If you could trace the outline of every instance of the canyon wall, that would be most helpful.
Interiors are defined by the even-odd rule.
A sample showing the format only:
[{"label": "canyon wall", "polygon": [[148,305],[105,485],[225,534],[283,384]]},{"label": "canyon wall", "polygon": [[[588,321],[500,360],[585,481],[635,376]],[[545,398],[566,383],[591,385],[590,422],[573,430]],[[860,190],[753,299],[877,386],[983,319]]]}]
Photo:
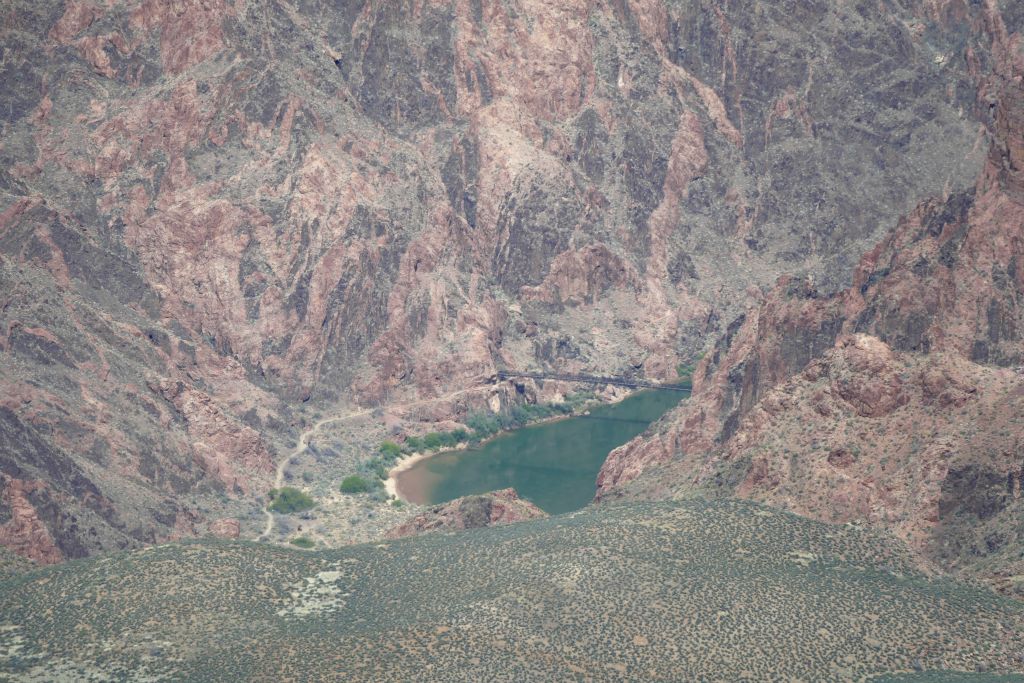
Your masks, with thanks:
[{"label": "canyon wall", "polygon": [[663,421],[658,430],[611,453],[598,482],[599,498],[728,495],[756,498],[821,520],[875,525],[893,531],[918,551],[921,560],[979,577],[1008,592],[1021,596],[1024,458],[1024,318],[1021,307],[1024,284],[1024,59],[1018,14],[1013,32],[996,3],[988,2],[965,22],[972,36],[962,56],[969,65],[978,91],[974,109],[983,126],[979,140],[987,157],[973,187],[961,192],[949,189],[915,207],[876,246],[863,255],[849,287],[834,293],[820,291],[809,277],[783,277],[731,325],[697,369],[693,398]]},{"label": "canyon wall", "polygon": [[[986,207],[978,173],[1009,173],[991,154],[993,129],[1020,130],[1020,110],[1003,87],[1022,12],[963,2],[727,2],[469,0],[418,2],[186,0],[15,0],[3,10],[0,84],[0,543],[45,562],[205,531],[210,520],[258,508],[278,462],[313,411],[427,398],[484,382],[500,367],[623,372],[666,380],[784,273],[828,297],[849,287],[862,254],[933,197],[962,197],[972,216]],[[843,326],[833,320],[781,365],[763,368],[735,398],[745,412],[770,376],[795,372]],[[992,361],[1013,357],[1001,321],[977,352]],[[984,21],[1003,22],[1000,49],[980,38]],[[1016,169],[1020,141],[1003,135],[1005,163]],[[864,330],[896,325],[887,309],[877,308]],[[993,320],[1008,320],[997,302]]]}]

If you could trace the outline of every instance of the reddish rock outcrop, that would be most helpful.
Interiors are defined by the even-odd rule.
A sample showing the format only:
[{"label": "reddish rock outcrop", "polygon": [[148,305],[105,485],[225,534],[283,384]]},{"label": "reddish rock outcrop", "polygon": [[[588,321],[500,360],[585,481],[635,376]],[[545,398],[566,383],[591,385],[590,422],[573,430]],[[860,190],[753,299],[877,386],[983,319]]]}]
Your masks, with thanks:
[{"label": "reddish rock outcrop", "polygon": [[43,564],[51,564],[63,560],[64,556],[55,544],[47,527],[40,518],[38,512],[28,497],[33,491],[46,487],[43,482],[7,478],[2,482],[3,488],[0,492],[0,500],[9,511],[9,519],[0,526],[0,544],[17,554]]},{"label": "reddish rock outcrop", "polygon": [[432,532],[461,530],[513,523],[548,516],[543,511],[528,501],[520,499],[514,489],[510,488],[481,495],[463,497],[428,509],[387,533],[387,538],[398,538]]}]

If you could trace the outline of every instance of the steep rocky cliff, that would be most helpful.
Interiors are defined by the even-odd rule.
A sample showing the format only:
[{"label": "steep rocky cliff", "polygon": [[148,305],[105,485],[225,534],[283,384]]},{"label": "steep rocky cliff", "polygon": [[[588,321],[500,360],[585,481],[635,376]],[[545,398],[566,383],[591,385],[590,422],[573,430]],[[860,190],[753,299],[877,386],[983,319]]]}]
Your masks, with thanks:
[{"label": "steep rocky cliff", "polygon": [[692,495],[696,492],[756,498],[826,521],[867,523],[895,530],[928,560],[981,577],[1008,591],[1024,596],[1024,504],[1021,499],[1024,465],[1021,416],[1024,412],[1024,267],[1024,52],[1020,32],[1011,32],[996,3],[986,3],[964,23],[974,37],[963,56],[971,65],[987,158],[973,188],[960,192],[949,190],[916,206],[858,265],[850,287],[830,295],[815,288],[809,278],[784,278],[731,326],[698,369],[692,401],[668,418],[657,435],[630,443],[610,455],[599,480],[599,497]]},{"label": "steep rocky cliff", "polygon": [[[796,273],[825,297],[848,287],[859,257],[912,211],[952,211],[922,243],[972,248],[964,216],[1005,210],[1014,194],[975,183],[980,173],[1001,188],[1019,165],[1021,110],[1013,81],[1021,11],[1013,3],[917,2],[729,2],[470,0],[431,3],[207,0],[13,1],[3,11],[0,78],[0,360],[0,542],[43,562],[203,531],[209,520],[253,509],[273,479],[273,469],[312,411],[424,398],[481,383],[500,366],[623,371],[667,379],[781,273]],[[959,303],[968,309],[984,298],[988,333],[971,338],[976,360],[1014,359],[1012,301],[983,288]],[[754,393],[736,393],[737,419],[756,402],[758,388],[798,370],[853,321],[831,321],[804,348],[785,351],[786,364],[738,376]],[[880,300],[860,328],[915,337]]]}]

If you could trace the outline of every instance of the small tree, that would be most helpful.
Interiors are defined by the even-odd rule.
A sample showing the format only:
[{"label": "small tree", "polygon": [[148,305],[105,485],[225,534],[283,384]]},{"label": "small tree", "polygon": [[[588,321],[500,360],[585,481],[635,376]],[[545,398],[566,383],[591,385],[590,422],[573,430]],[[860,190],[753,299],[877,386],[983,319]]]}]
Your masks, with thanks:
[{"label": "small tree", "polygon": [[688,381],[692,380],[692,377],[695,370],[695,365],[690,364],[681,363],[677,365],[677,377],[681,380]]},{"label": "small tree", "polygon": [[352,475],[343,479],[340,485],[340,492],[347,494],[354,494],[369,492],[372,486],[363,478],[357,475]]},{"label": "small tree", "polygon": [[308,510],[315,507],[315,501],[307,494],[293,487],[283,487],[276,490],[276,494],[272,495],[273,501],[268,508],[272,511],[285,514]]},{"label": "small tree", "polygon": [[481,439],[488,437],[499,431],[500,425],[497,417],[491,413],[485,412],[476,412],[468,416],[466,420],[466,425],[472,429],[474,438]]},{"label": "small tree", "polygon": [[389,440],[381,443],[379,449],[379,453],[384,456],[393,459],[400,457],[402,451],[400,446],[394,442]]}]

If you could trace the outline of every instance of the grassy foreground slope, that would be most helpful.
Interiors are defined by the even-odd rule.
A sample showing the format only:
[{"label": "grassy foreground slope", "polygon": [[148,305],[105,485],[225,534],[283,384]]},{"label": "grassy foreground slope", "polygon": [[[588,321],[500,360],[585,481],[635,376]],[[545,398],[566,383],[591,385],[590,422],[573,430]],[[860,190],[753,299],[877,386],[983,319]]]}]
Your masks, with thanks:
[{"label": "grassy foreground slope", "polygon": [[35,570],[0,582],[0,669],[20,680],[137,680],[141,679],[234,680],[671,680],[864,679],[914,668],[1006,672],[1024,668],[1024,605],[977,587],[916,574],[900,545],[869,531],[823,524],[747,502],[686,501],[612,506],[543,520],[456,534],[437,534],[329,551],[309,552],[239,542],[201,541],[169,545]]}]

